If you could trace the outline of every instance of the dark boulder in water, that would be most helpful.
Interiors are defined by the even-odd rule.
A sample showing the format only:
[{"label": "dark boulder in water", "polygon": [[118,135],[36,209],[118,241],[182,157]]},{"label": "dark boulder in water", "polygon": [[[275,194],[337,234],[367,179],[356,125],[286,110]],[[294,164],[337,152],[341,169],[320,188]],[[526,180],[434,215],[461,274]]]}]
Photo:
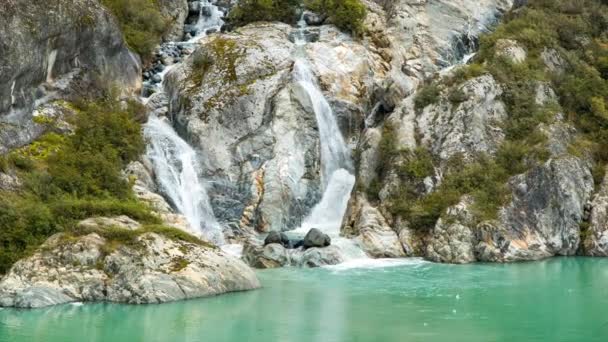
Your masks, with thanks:
[{"label": "dark boulder in water", "polygon": [[306,235],[304,239],[303,245],[305,249],[313,247],[328,247],[331,243],[331,238],[326,234],[316,228],[312,228]]},{"label": "dark boulder in water", "polygon": [[271,231],[265,239],[264,241],[264,245],[275,243],[281,244],[282,246],[286,248],[290,248],[291,247],[291,243],[289,239],[286,234],[281,232],[275,231]]}]

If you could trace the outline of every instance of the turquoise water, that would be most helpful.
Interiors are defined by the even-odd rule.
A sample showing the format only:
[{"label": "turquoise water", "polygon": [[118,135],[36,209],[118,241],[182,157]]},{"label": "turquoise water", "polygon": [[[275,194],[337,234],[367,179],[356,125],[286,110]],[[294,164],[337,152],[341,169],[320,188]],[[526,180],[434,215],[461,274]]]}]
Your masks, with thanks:
[{"label": "turquoise water", "polygon": [[158,305],[138,306],[109,304],[69,305],[36,310],[0,310],[0,341],[238,341],[533,341],[608,341],[608,259],[561,258],[540,262],[506,265],[442,265],[412,261],[410,265],[385,268],[340,270],[332,269],[286,269],[262,271],[258,273],[264,286],[261,290],[232,294],[211,298]]}]

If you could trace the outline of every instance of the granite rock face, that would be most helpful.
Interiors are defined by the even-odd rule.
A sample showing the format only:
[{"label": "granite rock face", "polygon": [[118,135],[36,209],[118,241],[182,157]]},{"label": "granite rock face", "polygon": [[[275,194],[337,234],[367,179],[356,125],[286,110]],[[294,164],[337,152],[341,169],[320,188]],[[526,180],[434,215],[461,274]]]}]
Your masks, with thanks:
[{"label": "granite rock face", "polygon": [[58,233],[47,240],[35,254],[17,262],[0,282],[0,306],[9,306],[23,308],[35,308],[71,302],[102,301],[136,304],[157,303],[217,295],[221,293],[254,289],[260,286],[255,274],[245,263],[213,247],[169,239],[156,233],[145,233],[136,238],[136,245],[109,245],[107,240],[95,233],[75,238]]},{"label": "granite rock face", "polygon": [[81,91],[94,91],[96,84],[120,84],[122,94],[134,94],[141,86],[141,67],[139,58],[127,48],[118,25],[114,19],[100,4],[97,0],[55,0],[45,1],[12,0],[3,2],[0,8],[0,128],[0,152],[29,143],[44,131],[44,127],[32,121],[33,110],[55,99],[63,97],[77,89]]},{"label": "granite rock face", "polygon": [[504,139],[504,134],[501,128],[501,124],[508,116],[505,107],[500,98],[503,91],[491,75],[485,75],[466,82],[453,91],[458,93],[463,101],[454,105],[449,94],[444,94],[437,103],[426,107],[417,118],[417,128],[421,137],[421,144],[431,145],[431,151],[445,161],[458,154],[466,158],[470,158],[481,153],[494,154]]},{"label": "granite rock face", "polygon": [[[319,134],[316,120],[309,97],[293,80],[292,71],[296,46],[288,39],[294,27],[278,23],[254,23],[238,29],[234,32],[206,37],[199,42],[200,46],[182,65],[177,66],[167,74],[165,86],[169,101],[169,112],[178,131],[199,150],[207,177],[212,185],[208,191],[215,214],[224,225],[234,226],[243,231],[256,231],[288,230],[299,226],[302,220],[321,197]],[[348,138],[356,137],[368,105],[368,94],[374,87],[374,76],[384,72],[380,56],[331,26],[321,26],[319,40],[306,46],[306,54],[321,88],[333,108],[343,135]]]},{"label": "granite rock face", "polygon": [[585,255],[607,257],[608,255],[608,173],[604,178],[599,191],[594,196],[591,202],[591,210],[588,229],[585,233],[585,237],[583,244]]},{"label": "granite rock face", "polygon": [[578,158],[569,156],[549,160],[544,164],[530,170],[524,174],[512,178],[509,185],[513,191],[511,202],[501,210],[497,223],[483,225],[476,230],[479,242],[475,249],[478,260],[485,261],[503,262],[540,259],[556,255],[573,255],[578,251],[580,240],[580,224],[584,221],[586,203],[590,200],[593,189],[593,178],[588,164]]},{"label": "granite rock face", "polygon": [[459,204],[448,209],[445,217],[440,218],[431,232],[425,255],[426,259],[437,262],[460,264],[475,262],[474,248],[476,243],[475,236],[471,228],[471,216],[469,212],[469,207],[471,204],[471,198],[464,197]]}]

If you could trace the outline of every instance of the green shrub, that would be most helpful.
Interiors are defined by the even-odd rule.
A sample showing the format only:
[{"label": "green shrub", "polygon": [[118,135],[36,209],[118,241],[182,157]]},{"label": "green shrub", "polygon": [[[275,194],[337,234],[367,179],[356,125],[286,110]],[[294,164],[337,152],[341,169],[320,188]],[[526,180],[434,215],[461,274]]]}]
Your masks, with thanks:
[{"label": "green shrub", "polygon": [[157,0],[101,0],[102,4],[112,12],[119,22],[127,44],[145,60],[149,59],[154,49],[161,41],[162,36],[168,27],[169,22],[161,13]]},{"label": "green shrub", "polygon": [[0,193],[0,273],[5,273],[13,263],[37,248],[45,239],[56,232],[72,230],[78,221],[93,216],[104,216],[127,215],[144,223],[157,224],[160,220],[152,214],[149,207],[135,200],[129,182],[123,179],[121,171],[127,163],[139,157],[143,151],[144,144],[139,123],[134,119],[141,114],[141,108],[133,103],[128,104],[126,109],[122,109],[120,104],[109,99],[96,103],[82,103],[77,108],[79,112],[74,121],[75,132],[68,136],[59,136],[51,133],[43,136],[33,143],[10,153],[7,168],[13,165],[24,185],[18,193]]},{"label": "green shrub", "polygon": [[421,111],[428,106],[437,102],[441,93],[441,90],[437,84],[432,83],[422,87],[418,92],[414,101],[416,111]]},{"label": "green shrub", "polygon": [[91,103],[82,108],[76,119],[77,127],[74,134],[69,136],[64,147],[47,159],[49,180],[54,190],[78,197],[105,197],[127,198],[131,192],[127,182],[121,175],[121,170],[129,161],[134,160],[143,152],[144,146],[140,125],[133,119],[133,113],[120,110],[119,106],[107,101],[100,104]]},{"label": "green shrub", "polygon": [[13,263],[30,253],[51,235],[60,230],[60,228],[55,222],[49,208],[42,203],[34,199],[28,198],[22,198],[9,193],[0,193],[0,274],[6,273]]},{"label": "green shrub", "polygon": [[332,23],[342,30],[358,35],[362,34],[364,29],[363,25],[366,15],[366,6],[359,0],[305,0],[304,3],[307,8],[319,14],[329,17]]},{"label": "green shrub", "polygon": [[299,0],[240,0],[236,6],[229,12],[228,20],[232,25],[239,26],[243,26],[252,22],[263,21],[280,21],[288,23],[295,23],[297,20],[297,9],[299,5]]}]

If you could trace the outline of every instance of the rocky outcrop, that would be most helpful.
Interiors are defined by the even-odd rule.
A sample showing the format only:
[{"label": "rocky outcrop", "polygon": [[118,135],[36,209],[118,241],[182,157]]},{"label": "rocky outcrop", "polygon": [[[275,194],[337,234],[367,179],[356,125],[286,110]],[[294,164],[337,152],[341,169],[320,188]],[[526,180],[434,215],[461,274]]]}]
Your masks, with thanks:
[{"label": "rocky outcrop", "polygon": [[60,233],[50,238],[31,256],[17,262],[0,282],[0,306],[10,306],[24,308],[34,308],[79,301],[103,301],[136,304],[159,303],[178,300],[216,295],[227,292],[253,289],[260,286],[254,272],[242,262],[213,247],[168,238],[155,233],[144,233],[127,245],[108,240],[95,233],[79,237],[72,237]]},{"label": "rocky outcrop", "polygon": [[169,20],[170,24],[163,38],[166,41],[181,41],[184,35],[184,25],[189,13],[189,7],[188,0],[159,0],[158,3],[162,14]]},{"label": "rocky outcrop", "polygon": [[438,156],[445,162],[458,153],[468,159],[481,153],[494,154],[504,139],[504,133],[500,125],[508,117],[505,106],[501,100],[502,90],[492,76],[486,75],[470,80],[455,89],[451,89],[445,92],[436,103],[426,107],[417,118],[417,130],[421,137],[421,143],[430,146],[433,154]]},{"label": "rocky outcrop", "polygon": [[560,158],[552,159],[540,166],[534,168],[524,174],[512,178],[509,185],[513,191],[511,203],[502,209],[497,223],[489,223],[476,228],[479,242],[475,249],[478,260],[484,261],[503,262],[540,259],[556,255],[573,255],[578,251],[580,240],[580,225],[584,220],[585,207],[593,191],[593,178],[587,163],[575,157],[567,156]]},{"label": "rocky outcrop", "polygon": [[469,207],[472,203],[471,199],[465,196],[459,204],[448,209],[445,216],[440,218],[431,232],[428,240],[425,257],[429,260],[437,262],[460,264],[468,263],[476,261],[474,253],[474,248],[476,244],[475,236],[472,230],[472,218],[469,212]]},{"label": "rocky outcrop", "polygon": [[141,70],[139,58],[128,50],[118,25],[110,14],[95,0],[56,0],[40,2],[34,2],[27,0],[4,1],[0,10],[0,154],[12,148],[21,146],[31,141],[44,132],[45,126],[32,120],[32,113],[35,107],[44,105],[54,99],[65,97],[72,92],[97,92],[101,85],[120,84],[123,94],[131,94],[141,87]]},{"label": "rocky outcrop", "polygon": [[352,199],[344,223],[342,230],[345,235],[355,239],[363,250],[371,257],[387,257],[391,258],[402,257],[406,255],[397,233],[389,226],[379,210],[373,207],[362,197],[357,197]]},{"label": "rocky outcrop", "polygon": [[503,58],[507,60],[512,63],[517,64],[521,63],[525,61],[527,57],[527,52],[517,41],[508,39],[501,39],[496,42],[496,51],[495,56],[499,58]]},{"label": "rocky outcrop", "polygon": [[591,203],[591,211],[587,229],[584,234],[583,248],[585,255],[594,256],[608,257],[608,172],[604,178],[599,191],[595,194]]}]

